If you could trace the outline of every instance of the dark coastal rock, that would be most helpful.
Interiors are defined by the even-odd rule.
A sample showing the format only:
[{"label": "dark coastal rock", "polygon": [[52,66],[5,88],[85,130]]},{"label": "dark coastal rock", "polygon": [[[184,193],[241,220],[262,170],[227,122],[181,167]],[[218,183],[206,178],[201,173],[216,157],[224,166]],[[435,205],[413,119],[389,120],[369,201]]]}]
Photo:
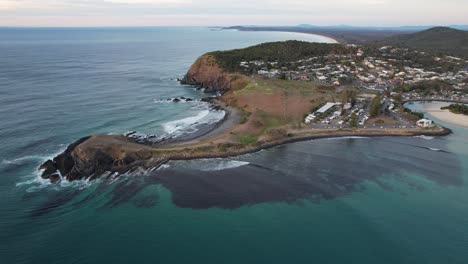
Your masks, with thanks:
[{"label": "dark coastal rock", "polygon": [[50,175],[56,172],[57,171],[57,167],[55,162],[51,160],[47,160],[46,162],[42,164],[39,168],[39,170],[44,170],[43,174],[41,175]]},{"label": "dark coastal rock", "polygon": [[50,183],[58,183],[61,179],[60,175],[58,174],[51,174],[53,175],[49,175],[48,179],[52,182]]},{"label": "dark coastal rock", "polygon": [[190,102],[195,100],[191,98],[187,98],[182,96],[182,97],[177,98],[173,98],[167,99],[167,101],[174,102]]},{"label": "dark coastal rock", "polygon": [[137,169],[138,167],[149,168],[160,164],[164,162],[164,158],[154,158],[150,148],[144,145],[135,143],[125,136],[103,135],[97,135],[86,137],[79,140],[70,145],[65,151],[53,159],[47,161],[38,168],[44,170],[41,176],[45,179],[49,179],[51,182],[55,183],[61,180],[60,174],[66,180],[71,181],[85,179],[95,179],[107,172],[125,173]]},{"label": "dark coastal rock", "polygon": [[211,109],[212,110],[217,111],[221,111],[225,109],[221,106],[216,104],[212,106]]},{"label": "dark coastal rock", "polygon": [[201,101],[207,103],[214,103],[216,99],[215,97],[204,97],[206,98],[202,98]]},{"label": "dark coastal rock", "polygon": [[123,135],[127,137],[131,137],[133,135],[137,133],[137,131],[129,131],[123,134]]}]

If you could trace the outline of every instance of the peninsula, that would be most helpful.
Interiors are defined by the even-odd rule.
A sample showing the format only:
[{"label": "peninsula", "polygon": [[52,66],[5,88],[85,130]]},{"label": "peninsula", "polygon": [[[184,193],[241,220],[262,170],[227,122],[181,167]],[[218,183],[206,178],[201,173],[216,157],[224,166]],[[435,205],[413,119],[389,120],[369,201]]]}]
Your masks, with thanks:
[{"label": "peninsula", "polygon": [[205,100],[218,109],[224,109],[226,116],[220,125],[214,126],[213,130],[197,138],[188,140],[169,140],[155,143],[138,141],[127,135],[94,135],[83,138],[70,145],[63,153],[41,165],[42,177],[51,181],[92,179],[116,173],[120,174],[134,171],[140,168],[153,169],[171,160],[227,157],[249,153],[281,144],[318,138],[352,136],[383,136],[448,135],[450,130],[435,124],[424,122],[424,126],[416,125],[423,116],[404,107],[405,101],[431,99],[436,100],[448,99],[462,102],[466,100],[466,71],[457,57],[435,57],[425,52],[420,52],[404,48],[312,43],[296,41],[286,41],[263,44],[243,49],[207,53],[195,61],[181,82],[185,84],[197,86],[207,92],[219,94],[216,98]]}]

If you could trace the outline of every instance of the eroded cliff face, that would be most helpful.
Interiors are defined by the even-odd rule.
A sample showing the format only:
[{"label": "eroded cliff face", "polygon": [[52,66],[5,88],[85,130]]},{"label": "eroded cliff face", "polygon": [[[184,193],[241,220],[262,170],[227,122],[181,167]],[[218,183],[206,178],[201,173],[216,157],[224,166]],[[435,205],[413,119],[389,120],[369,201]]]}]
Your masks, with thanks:
[{"label": "eroded cliff face", "polygon": [[225,72],[219,65],[214,57],[210,55],[203,55],[195,61],[181,82],[182,84],[195,85],[205,89],[206,92],[219,92],[223,93],[229,90],[234,89],[239,89],[244,87],[247,83],[244,76],[234,73]]},{"label": "eroded cliff face", "polygon": [[57,182],[64,178],[69,181],[100,177],[104,172],[113,172],[123,173],[128,172],[139,167],[148,168],[164,162],[162,158],[154,157],[149,147],[131,142],[129,139],[123,136],[103,135],[94,135],[92,136],[83,138],[70,145],[65,151],[53,159],[45,162],[39,169],[43,171],[42,178],[48,179],[52,182]]}]

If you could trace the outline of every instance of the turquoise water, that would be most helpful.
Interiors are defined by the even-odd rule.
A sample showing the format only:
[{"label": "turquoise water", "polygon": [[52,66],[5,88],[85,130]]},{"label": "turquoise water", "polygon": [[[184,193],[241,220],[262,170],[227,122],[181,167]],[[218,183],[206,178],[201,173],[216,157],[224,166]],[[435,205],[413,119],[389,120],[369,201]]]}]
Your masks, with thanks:
[{"label": "turquoise water", "polygon": [[168,122],[190,118],[207,109],[198,102],[180,104],[160,103],[159,99],[181,96],[200,98],[204,95],[190,87],[179,86],[175,79],[182,76],[196,56],[210,50],[236,48],[266,41],[295,38],[319,39],[305,35],[219,31],[200,28],[146,28],[136,29],[0,29],[0,147],[0,263],[215,263],[465,263],[468,258],[468,190],[465,183],[468,177],[468,135],[466,129],[445,124],[455,132],[447,137],[358,138],[328,139],[296,143],[230,159],[172,162],[155,172],[123,176],[113,181],[84,182],[47,185],[37,180],[35,169],[43,160],[64,149],[70,142],[91,133],[122,133],[131,129],[146,133],[163,133]]}]

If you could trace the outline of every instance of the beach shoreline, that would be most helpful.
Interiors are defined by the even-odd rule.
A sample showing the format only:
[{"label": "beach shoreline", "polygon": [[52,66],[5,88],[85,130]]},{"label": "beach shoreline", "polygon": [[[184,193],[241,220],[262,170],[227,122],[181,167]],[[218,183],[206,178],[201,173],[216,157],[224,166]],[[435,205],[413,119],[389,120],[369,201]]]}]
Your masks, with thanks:
[{"label": "beach shoreline", "polygon": [[282,30],[255,30],[237,29],[221,29],[224,30],[234,30],[246,32],[275,32],[290,33],[299,34],[314,35],[322,37],[329,40],[330,42],[328,43],[337,44],[343,43],[334,38],[328,35],[321,34],[317,33],[307,32],[294,31]]},{"label": "beach shoreline", "polygon": [[450,105],[448,104],[450,103],[432,103],[428,104],[424,104],[423,107],[425,112],[433,117],[449,124],[460,126],[466,128],[468,128],[468,116],[461,114],[457,114],[453,113],[448,110],[442,110],[441,107]]}]

